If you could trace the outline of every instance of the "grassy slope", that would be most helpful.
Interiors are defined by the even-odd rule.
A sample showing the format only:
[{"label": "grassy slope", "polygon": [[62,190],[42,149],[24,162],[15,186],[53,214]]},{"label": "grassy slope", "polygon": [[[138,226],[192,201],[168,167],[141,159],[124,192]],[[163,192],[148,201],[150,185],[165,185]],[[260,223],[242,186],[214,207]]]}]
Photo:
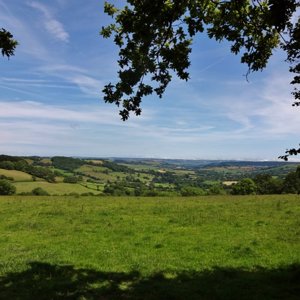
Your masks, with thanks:
[{"label": "grassy slope", "polygon": [[[91,192],[97,194],[96,187],[92,187],[95,189],[90,189],[83,186],[79,184],[73,184],[60,182],[56,183],[51,183],[47,182],[43,181],[45,182],[18,182],[14,183],[15,186],[17,190],[17,193],[31,192],[34,188],[40,187],[47,191],[50,195],[63,195],[71,193],[77,193],[79,194]],[[87,184],[88,186],[92,186],[92,184]]]},{"label": "grassy slope", "polygon": [[157,199],[153,198],[109,198],[83,197],[78,199],[70,197],[0,197],[0,203],[0,288],[0,299],[94,299],[298,299],[299,286],[300,244],[300,197],[293,195],[276,195],[278,196],[218,197]]},{"label": "grassy slope", "polygon": [[[13,177],[14,179],[14,181],[32,181],[32,175],[29,174],[21,171],[13,170],[0,169],[0,175],[4,175],[8,177]],[[37,180],[42,180],[38,178],[37,178]]]}]

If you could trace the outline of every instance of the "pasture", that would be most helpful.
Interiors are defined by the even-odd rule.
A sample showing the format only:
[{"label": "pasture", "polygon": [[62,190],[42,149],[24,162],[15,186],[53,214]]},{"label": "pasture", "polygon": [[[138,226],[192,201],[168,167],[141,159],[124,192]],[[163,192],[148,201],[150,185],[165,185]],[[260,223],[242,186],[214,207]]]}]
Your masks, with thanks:
[{"label": "pasture", "polygon": [[[17,182],[28,182],[32,181],[32,176],[30,174],[20,171],[15,170],[11,170],[1,169],[0,167],[0,175],[5,175],[3,176],[11,177]],[[37,180],[42,180],[38,178],[37,178]]]},{"label": "pasture", "polygon": [[29,193],[34,189],[38,187],[41,187],[51,195],[61,195],[73,193],[81,194],[84,193],[92,193],[96,194],[99,193],[95,184],[84,183],[86,184],[84,185],[88,186],[88,188],[78,183],[76,184],[67,183],[59,182],[55,183],[51,183],[44,181],[36,182],[38,181],[34,181],[30,182],[15,182],[14,184],[17,190],[17,193]]},{"label": "pasture", "polygon": [[181,299],[299,299],[300,291],[300,198],[296,195],[277,195],[273,196],[215,196],[192,198],[152,198],[74,197],[52,196],[44,197],[22,196],[0,197],[0,299]]}]

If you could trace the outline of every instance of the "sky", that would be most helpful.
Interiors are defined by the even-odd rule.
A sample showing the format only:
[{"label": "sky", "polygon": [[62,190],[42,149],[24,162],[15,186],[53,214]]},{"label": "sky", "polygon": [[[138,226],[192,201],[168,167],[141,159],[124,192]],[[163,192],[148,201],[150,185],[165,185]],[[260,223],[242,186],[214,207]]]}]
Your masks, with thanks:
[{"label": "sky", "polygon": [[[102,91],[105,84],[117,82],[117,69],[118,50],[111,39],[103,39],[98,32],[113,20],[104,14],[102,0],[42,0],[38,1],[0,0],[0,26],[12,32],[19,43],[14,56],[8,60],[0,56],[0,154],[52,156],[56,155],[100,157],[133,157],[199,159],[275,160],[289,148],[297,147],[300,141],[298,129],[300,125],[299,108],[292,107],[293,98],[290,94],[292,87],[288,84],[291,80],[284,54],[276,49],[265,71],[252,73],[246,81],[247,66],[240,63],[240,57],[230,54],[230,45],[224,42],[220,43],[210,40],[204,34],[195,38],[191,56],[190,79],[187,83],[175,77],[161,100],[154,95],[145,98],[142,104],[142,116],[132,116],[126,123],[121,120],[116,105],[104,103]],[[122,7],[123,1],[113,1]]]}]

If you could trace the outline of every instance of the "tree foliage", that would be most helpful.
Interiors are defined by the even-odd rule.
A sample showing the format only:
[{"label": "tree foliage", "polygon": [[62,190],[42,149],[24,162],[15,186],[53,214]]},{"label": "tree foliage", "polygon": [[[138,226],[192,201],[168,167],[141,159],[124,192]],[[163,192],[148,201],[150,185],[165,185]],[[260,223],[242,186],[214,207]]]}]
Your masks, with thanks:
[{"label": "tree foliage", "polygon": [[[197,0],[191,1],[159,0],[155,1],[147,0],[127,0],[128,5],[120,9],[105,1],[104,11],[110,16],[114,18],[114,23],[102,28],[101,35],[106,38],[113,36],[114,42],[119,48],[118,72],[119,80],[116,84],[108,83],[103,90],[105,102],[112,103],[121,106],[120,115],[123,120],[127,120],[132,112],[140,116],[142,98],[153,93],[161,97],[172,78],[173,72],[182,80],[189,80],[188,68],[190,64],[189,54],[190,55],[193,40],[198,33],[206,33],[209,38],[219,41],[226,40],[231,43],[231,51],[235,54],[241,53],[241,62],[248,66],[248,73],[265,68],[273,50],[278,47],[282,48],[287,54],[287,60],[290,64],[290,71],[295,74],[292,84],[297,85],[300,81],[299,73],[300,69],[299,57],[300,29],[300,21],[293,22],[292,18],[300,4],[298,0]],[[296,101],[294,105],[300,105],[300,92],[296,88],[293,92]]]},{"label": "tree foliage", "polygon": [[297,155],[300,154],[300,146],[298,149],[294,148],[286,150],[285,155],[279,156],[279,158],[284,160],[287,161],[288,161],[289,156]]},{"label": "tree foliage", "polygon": [[0,195],[11,195],[15,193],[16,191],[16,187],[8,181],[4,179],[1,179],[0,182]]},{"label": "tree foliage", "polygon": [[272,177],[270,174],[259,174],[255,176],[254,181],[257,187],[257,194],[279,194],[282,192],[283,184],[283,183],[281,179]]},{"label": "tree foliage", "polygon": [[6,169],[9,170],[16,170],[25,172],[33,176],[37,177],[42,178],[49,182],[55,182],[55,176],[54,171],[53,173],[51,169],[44,167],[38,166],[34,166],[28,163],[25,158],[10,156],[4,155],[0,155],[0,168]]},{"label": "tree foliage", "polygon": [[255,183],[252,179],[249,178],[245,178],[243,179],[234,185],[233,184],[232,190],[232,194],[235,195],[243,195],[256,194],[257,190],[257,187]]},{"label": "tree foliage", "polygon": [[18,44],[18,42],[17,41],[13,39],[13,35],[8,31],[6,29],[2,28],[1,30],[0,28],[0,47],[2,55],[5,56],[9,57],[14,55],[14,53],[15,49]]},{"label": "tree foliage", "polygon": [[291,193],[300,194],[300,165],[295,172],[290,172],[286,177],[283,184],[283,192],[286,193]]},{"label": "tree foliage", "polygon": [[78,158],[67,157],[61,156],[56,156],[51,158],[52,164],[55,168],[57,168],[69,171],[73,171],[76,169],[81,167],[85,162],[82,160]]},{"label": "tree foliage", "polygon": [[49,194],[47,191],[40,187],[36,187],[38,188],[34,188],[31,193],[33,194],[31,195],[42,196],[48,196]]}]

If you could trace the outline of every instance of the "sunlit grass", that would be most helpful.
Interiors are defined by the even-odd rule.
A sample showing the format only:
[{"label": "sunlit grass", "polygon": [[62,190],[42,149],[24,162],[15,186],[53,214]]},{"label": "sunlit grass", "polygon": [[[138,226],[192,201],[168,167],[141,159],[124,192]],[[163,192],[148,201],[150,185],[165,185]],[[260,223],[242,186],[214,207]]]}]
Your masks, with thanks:
[{"label": "sunlit grass", "polygon": [[70,265],[75,269],[87,268],[96,272],[127,274],[138,272],[140,278],[149,278],[160,273],[165,278],[175,278],[185,272],[205,272],[219,268],[223,270],[243,270],[247,272],[255,272],[259,270],[272,270],[300,263],[300,197],[295,195],[278,195],[274,196],[230,196],[191,198],[154,198],[48,197],[0,197],[0,275],[5,276],[10,273],[28,272],[31,261],[56,266]]}]

